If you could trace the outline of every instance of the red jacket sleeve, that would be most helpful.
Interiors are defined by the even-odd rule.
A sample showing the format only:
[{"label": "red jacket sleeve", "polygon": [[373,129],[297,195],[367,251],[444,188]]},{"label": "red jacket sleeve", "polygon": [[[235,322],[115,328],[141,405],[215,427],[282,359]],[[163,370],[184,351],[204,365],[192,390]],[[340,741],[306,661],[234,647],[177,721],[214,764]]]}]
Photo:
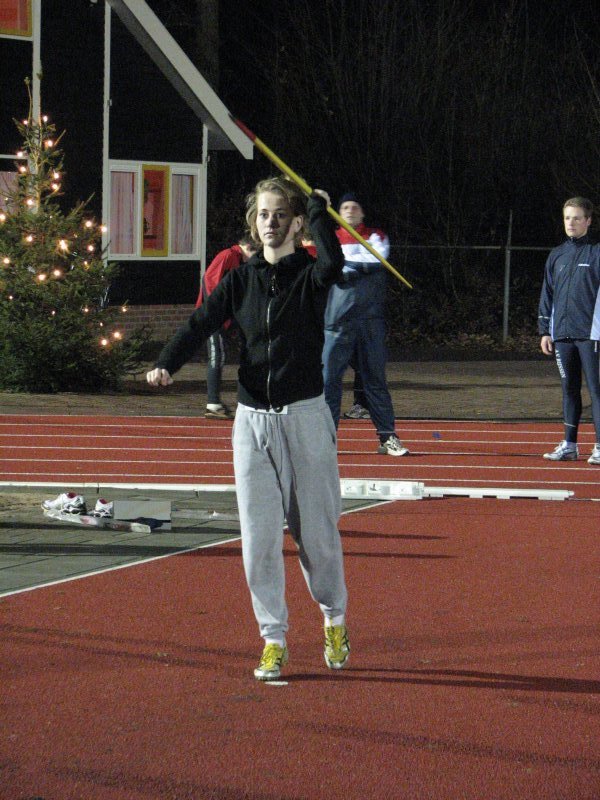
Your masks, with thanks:
[{"label": "red jacket sleeve", "polygon": [[207,268],[201,281],[200,289],[196,305],[197,309],[202,303],[204,298],[209,296],[227,272],[238,267],[242,262],[242,253],[241,249],[237,244],[232,247],[223,250],[217,254]]}]

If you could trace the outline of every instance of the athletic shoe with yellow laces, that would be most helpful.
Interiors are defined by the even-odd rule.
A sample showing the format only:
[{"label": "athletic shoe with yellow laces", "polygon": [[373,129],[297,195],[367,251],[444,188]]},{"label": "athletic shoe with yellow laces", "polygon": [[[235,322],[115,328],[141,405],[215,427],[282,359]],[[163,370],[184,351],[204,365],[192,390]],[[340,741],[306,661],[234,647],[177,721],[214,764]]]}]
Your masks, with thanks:
[{"label": "athletic shoe with yellow laces", "polygon": [[327,666],[331,669],[342,669],[348,660],[350,652],[350,647],[348,633],[346,625],[342,624],[341,625],[325,626],[325,641],[324,656]]},{"label": "athletic shoe with yellow laces", "polygon": [[275,643],[270,643],[265,645],[258,667],[254,671],[255,678],[262,681],[274,680],[280,677],[281,671],[281,667],[287,663],[288,659],[288,650],[286,646],[281,646]]}]

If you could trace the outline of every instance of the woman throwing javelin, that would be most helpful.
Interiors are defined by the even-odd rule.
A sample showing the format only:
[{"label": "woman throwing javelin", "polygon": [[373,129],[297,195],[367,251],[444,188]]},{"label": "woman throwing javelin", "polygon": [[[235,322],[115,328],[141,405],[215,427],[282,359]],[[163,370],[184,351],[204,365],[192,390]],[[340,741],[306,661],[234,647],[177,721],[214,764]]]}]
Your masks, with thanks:
[{"label": "woman throwing javelin", "polygon": [[[228,274],[165,347],[146,379],[153,386],[166,386],[173,382],[171,375],[192,357],[206,337],[219,330],[227,319],[235,319],[241,333],[241,349],[238,379],[238,400],[233,435],[234,472],[240,517],[244,569],[264,646],[260,663],[253,673],[258,680],[275,680],[288,659],[286,636],[288,628],[283,555],[283,528],[286,521],[297,546],[301,567],[312,597],[318,602],[324,616],[324,655],[327,666],[339,670],[347,662],[350,650],[345,618],[347,600],[340,535],[337,526],[341,508],[335,425],[324,399],[321,360],[324,336],[324,312],[330,287],[339,279],[345,262],[327,207],[330,198],[323,190],[315,190],[307,201],[294,183],[280,177],[261,180],[246,200],[246,218],[251,236],[263,248],[246,263]],[[300,245],[307,215],[317,251],[316,260]]]}]

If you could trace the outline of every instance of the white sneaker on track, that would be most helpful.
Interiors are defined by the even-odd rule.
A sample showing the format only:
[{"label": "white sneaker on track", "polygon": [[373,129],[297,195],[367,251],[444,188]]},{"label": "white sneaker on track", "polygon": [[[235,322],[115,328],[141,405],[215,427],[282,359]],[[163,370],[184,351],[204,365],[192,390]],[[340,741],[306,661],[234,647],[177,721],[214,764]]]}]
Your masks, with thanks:
[{"label": "white sneaker on track", "polygon": [[43,510],[49,510],[60,511],[64,513],[77,514],[87,514],[85,499],[81,496],[73,492],[67,492],[61,494],[53,500],[46,500],[42,502],[41,506]]},{"label": "white sneaker on track", "polygon": [[542,454],[545,459],[556,461],[573,461],[577,460],[579,453],[577,444],[564,440],[551,452]]},{"label": "white sneaker on track", "polygon": [[600,444],[596,443],[594,446],[592,453],[588,459],[588,463],[595,465],[600,465]]},{"label": "white sneaker on track", "polygon": [[393,456],[404,456],[409,454],[409,450],[402,443],[396,435],[391,435],[388,439],[379,446],[377,450],[377,454],[385,454]]}]

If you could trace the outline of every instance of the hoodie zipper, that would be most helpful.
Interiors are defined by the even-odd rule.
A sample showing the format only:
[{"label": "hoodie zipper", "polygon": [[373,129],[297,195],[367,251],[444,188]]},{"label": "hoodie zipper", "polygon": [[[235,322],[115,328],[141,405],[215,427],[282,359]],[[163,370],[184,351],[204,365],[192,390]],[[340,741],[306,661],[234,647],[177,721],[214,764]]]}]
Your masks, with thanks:
[{"label": "hoodie zipper", "polygon": [[566,296],[566,300],[563,325],[571,324],[569,322],[570,319],[569,310],[571,303],[571,286],[579,257],[579,247],[576,240],[570,239],[574,247],[574,253],[570,260],[568,267],[568,278]]},{"label": "hoodie zipper", "polygon": [[267,334],[267,353],[269,368],[268,367],[266,393],[269,404],[272,408],[271,389],[271,378],[272,380],[271,365],[272,342],[271,335],[271,308],[273,300],[277,293],[277,287],[274,267],[270,277],[268,292],[269,299],[267,306],[266,320]]}]

